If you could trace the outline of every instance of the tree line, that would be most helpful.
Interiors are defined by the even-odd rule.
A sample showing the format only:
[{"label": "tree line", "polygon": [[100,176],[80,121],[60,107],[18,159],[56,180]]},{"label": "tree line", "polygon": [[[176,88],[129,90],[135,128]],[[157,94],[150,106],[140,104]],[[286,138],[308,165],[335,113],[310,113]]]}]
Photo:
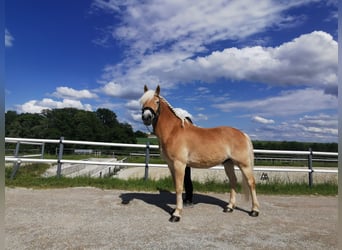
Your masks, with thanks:
[{"label": "tree line", "polygon": [[276,150],[285,150],[302,151],[306,151],[310,149],[313,151],[330,152],[338,152],[338,144],[336,143],[322,143],[308,142],[286,141],[253,141],[253,145],[255,149]]},{"label": "tree line", "polygon": [[133,130],[131,125],[127,123],[121,123],[118,121],[115,113],[108,109],[100,108],[95,111],[87,111],[74,108],[63,108],[61,109],[44,110],[40,113],[23,113],[19,114],[15,111],[7,111],[5,114],[5,136],[8,137],[29,138],[50,139],[59,139],[62,135],[65,139],[72,140],[94,141],[105,142],[136,143],[136,135]]}]

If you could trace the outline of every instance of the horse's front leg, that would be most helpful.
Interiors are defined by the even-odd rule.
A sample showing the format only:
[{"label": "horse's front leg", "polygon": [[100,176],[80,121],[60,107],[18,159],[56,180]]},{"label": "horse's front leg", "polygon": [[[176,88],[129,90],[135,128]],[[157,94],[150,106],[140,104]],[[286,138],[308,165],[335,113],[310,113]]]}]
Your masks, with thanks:
[{"label": "horse's front leg", "polygon": [[176,208],[173,212],[171,218],[168,220],[171,222],[177,222],[180,220],[183,207],[183,198],[182,200],[183,187],[185,171],[186,164],[182,163],[183,162],[175,161],[173,165],[173,177],[175,186],[176,196]]}]

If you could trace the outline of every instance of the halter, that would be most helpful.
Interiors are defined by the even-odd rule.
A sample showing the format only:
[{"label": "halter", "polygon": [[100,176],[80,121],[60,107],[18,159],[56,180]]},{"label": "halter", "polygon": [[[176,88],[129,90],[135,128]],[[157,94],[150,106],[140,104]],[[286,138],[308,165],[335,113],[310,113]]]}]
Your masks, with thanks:
[{"label": "halter", "polygon": [[[148,110],[152,113],[153,116],[152,121],[153,131],[154,129],[154,128],[158,120],[160,113],[160,96],[159,98],[158,96],[159,100],[157,111],[155,111],[150,107],[146,107],[142,108],[142,113],[143,115],[145,111]],[[150,131],[147,125],[146,126],[149,131]]]},{"label": "halter", "polygon": [[[157,113],[150,107],[146,107],[142,108],[142,114],[147,110],[148,110],[153,114],[154,118],[157,117]],[[160,104],[157,111],[158,113],[158,117],[160,112],[159,111]]]}]

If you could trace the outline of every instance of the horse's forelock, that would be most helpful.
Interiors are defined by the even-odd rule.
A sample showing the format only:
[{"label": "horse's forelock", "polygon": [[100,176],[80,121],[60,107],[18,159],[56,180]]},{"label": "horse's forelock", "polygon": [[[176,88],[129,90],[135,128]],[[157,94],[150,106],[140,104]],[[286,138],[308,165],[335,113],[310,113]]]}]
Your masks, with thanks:
[{"label": "horse's forelock", "polygon": [[146,91],[140,99],[140,101],[139,99],[141,105],[142,105],[148,101],[149,100],[153,98],[155,94],[155,91],[151,90],[147,90],[149,91]]}]

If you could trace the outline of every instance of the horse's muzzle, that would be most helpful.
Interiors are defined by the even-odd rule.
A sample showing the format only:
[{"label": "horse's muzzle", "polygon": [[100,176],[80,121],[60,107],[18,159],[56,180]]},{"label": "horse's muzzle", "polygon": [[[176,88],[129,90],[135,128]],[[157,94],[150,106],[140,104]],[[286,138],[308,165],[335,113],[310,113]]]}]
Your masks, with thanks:
[{"label": "horse's muzzle", "polygon": [[144,109],[142,112],[142,120],[144,124],[144,125],[148,126],[151,125],[154,118],[154,114],[152,113],[150,109]]}]

